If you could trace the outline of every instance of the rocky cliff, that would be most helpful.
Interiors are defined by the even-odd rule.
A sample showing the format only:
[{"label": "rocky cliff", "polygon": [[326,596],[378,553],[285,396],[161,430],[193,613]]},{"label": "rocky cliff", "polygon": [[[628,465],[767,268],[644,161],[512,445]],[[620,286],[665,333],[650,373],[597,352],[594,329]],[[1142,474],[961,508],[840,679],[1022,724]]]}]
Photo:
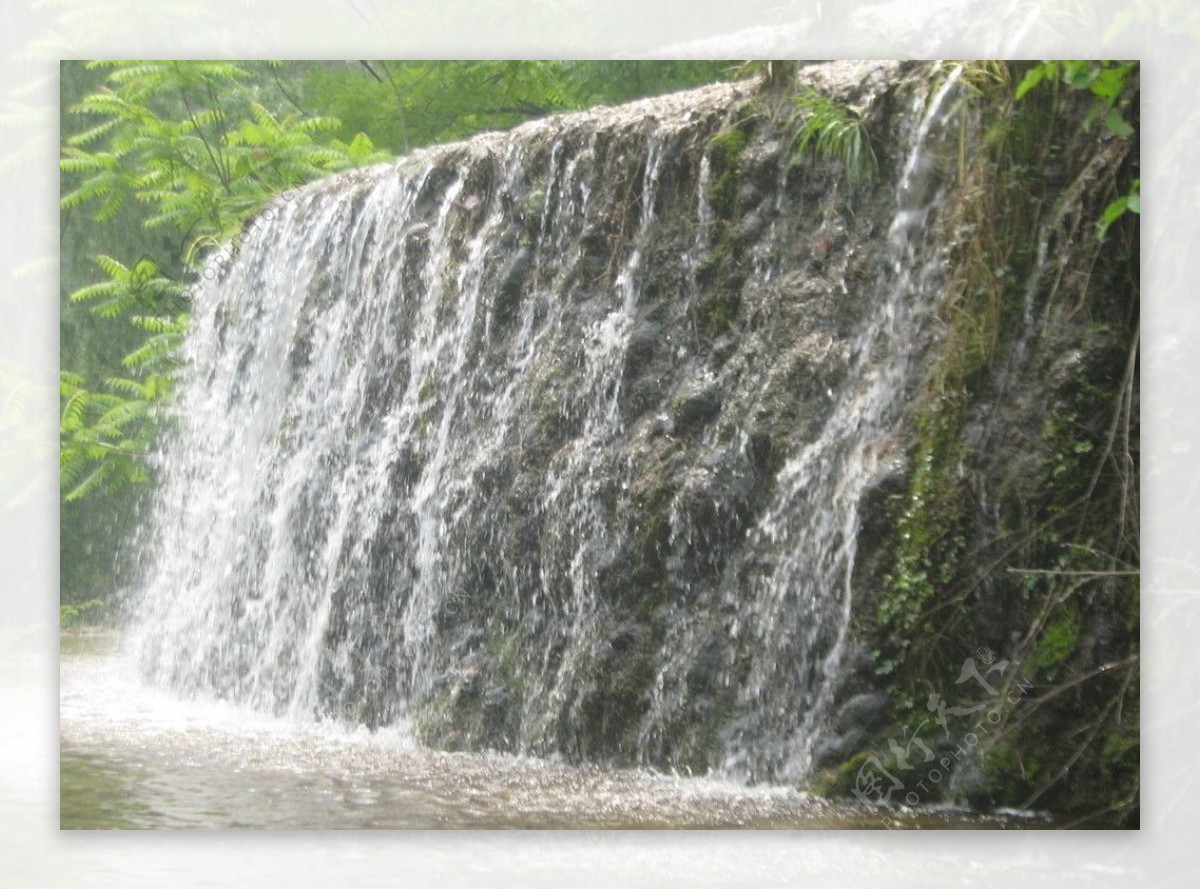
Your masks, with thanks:
[{"label": "rocky cliff", "polygon": [[[892,798],[1051,808],[1110,820],[1137,818],[1137,227],[1129,213],[1100,242],[1093,223],[1134,172],[1137,141],[1086,128],[1087,97],[1033,95],[1015,105],[1006,66],[854,62],[802,67],[783,90],[733,84],[546,120],[316,183],[278,201],[198,300],[177,439],[169,446],[135,645],[145,674],[163,683],[292,715],[379,724],[407,721],[436,747],[501,750],[803,784],[883,801],[873,777],[891,776]],[[944,776],[917,793],[914,782],[946,758]]]}]

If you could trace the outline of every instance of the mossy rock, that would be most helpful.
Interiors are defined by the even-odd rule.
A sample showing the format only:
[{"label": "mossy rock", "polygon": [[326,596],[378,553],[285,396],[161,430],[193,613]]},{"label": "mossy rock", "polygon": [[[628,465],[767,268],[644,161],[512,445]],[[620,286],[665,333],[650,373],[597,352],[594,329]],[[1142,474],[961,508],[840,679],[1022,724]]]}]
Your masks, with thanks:
[{"label": "mossy rock", "polygon": [[838,766],[826,769],[816,774],[807,789],[822,797],[834,799],[851,797],[856,789],[859,771],[871,755],[871,751],[863,751],[852,756]]}]

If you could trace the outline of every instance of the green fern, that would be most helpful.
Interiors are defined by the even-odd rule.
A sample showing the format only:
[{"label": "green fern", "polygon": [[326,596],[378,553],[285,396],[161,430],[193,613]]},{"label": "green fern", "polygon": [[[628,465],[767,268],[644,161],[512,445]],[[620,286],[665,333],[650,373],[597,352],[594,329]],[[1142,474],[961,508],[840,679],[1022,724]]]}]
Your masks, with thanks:
[{"label": "green fern", "polygon": [[99,491],[110,490],[126,484],[144,482],[149,476],[144,460],[158,431],[152,415],[159,396],[141,387],[133,399],[122,393],[87,390],[80,375],[63,372],[60,376],[60,391],[64,401],[60,421],[60,485],[66,502],[75,501]]},{"label": "green fern", "polygon": [[794,98],[798,108],[795,120],[796,129],[794,147],[797,154],[834,160],[842,165],[849,184],[854,185],[873,181],[877,175],[878,165],[860,108],[841,104],[811,88],[807,88]]},{"label": "green fern", "polygon": [[[60,206],[67,211],[88,209],[97,223],[114,219],[132,200],[152,208],[142,224],[147,231],[171,230],[181,239],[183,272],[194,270],[202,250],[225,243],[282,190],[354,166],[387,159],[365,135],[344,143],[331,136],[341,126],[336,119],[281,112],[264,104],[251,86],[248,64],[219,61],[142,61],[102,60],[87,67],[106,72],[106,83],[68,109],[74,115],[96,118],[98,122],[66,140],[59,159],[64,185]],[[189,321],[187,287],[147,257],[129,265],[105,253],[92,258],[105,279],[78,288],[68,297],[72,303],[87,303],[98,319],[123,319],[145,335],[140,344],[121,359],[122,373],[110,377],[102,390],[89,390],[81,376],[65,374],[61,386],[62,489],[68,501],[149,477],[141,458],[150,450],[161,422],[157,404],[170,395]],[[263,66],[274,72],[281,66],[275,63]]]}]

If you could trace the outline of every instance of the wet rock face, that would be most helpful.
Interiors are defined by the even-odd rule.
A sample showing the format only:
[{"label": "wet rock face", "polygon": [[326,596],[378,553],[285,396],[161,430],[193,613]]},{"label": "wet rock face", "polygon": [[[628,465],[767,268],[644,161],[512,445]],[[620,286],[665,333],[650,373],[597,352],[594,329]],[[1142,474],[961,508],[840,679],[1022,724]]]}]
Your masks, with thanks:
[{"label": "wet rock face", "polygon": [[881,692],[864,692],[851,697],[838,708],[828,729],[814,748],[813,759],[816,769],[838,764],[867,747],[878,731],[888,724],[892,702],[891,697]]},{"label": "wet rock face", "polygon": [[[850,63],[811,69],[819,88],[865,109],[883,172],[875,187],[850,191],[836,161],[792,163],[789,132],[754,102],[752,87],[728,85],[528,125],[314,185],[282,211],[273,237],[250,244],[199,320],[192,355],[199,379],[183,395],[191,427],[171,461],[164,504],[198,503],[186,516],[163,507],[164,549],[182,558],[156,567],[144,611],[141,657],[148,675],[285,712],[330,715],[377,725],[408,716],[425,741],[448,747],[491,748],[789,780],[806,776],[825,727],[838,739],[873,726],[883,703],[861,695],[832,710],[847,634],[861,508],[899,454],[905,397],[931,333],[942,267],[922,218],[906,217],[902,250],[886,237],[901,211],[926,215],[950,183],[922,151],[939,136],[940,99],[884,63]],[[259,320],[242,326],[213,321],[240,316]]]}]

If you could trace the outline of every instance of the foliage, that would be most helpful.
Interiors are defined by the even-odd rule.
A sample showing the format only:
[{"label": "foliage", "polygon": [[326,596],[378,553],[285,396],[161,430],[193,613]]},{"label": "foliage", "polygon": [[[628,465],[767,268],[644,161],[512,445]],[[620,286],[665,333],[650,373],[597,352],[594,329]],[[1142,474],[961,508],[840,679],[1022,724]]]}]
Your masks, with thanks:
[{"label": "foliage", "polygon": [[153,440],[151,417],[162,377],[155,375],[145,381],[121,380],[135,393],[123,394],[116,386],[117,378],[110,380],[113,391],[92,391],[85,388],[83,378],[69,372],[61,372],[60,390],[63,406],[60,418],[60,481],[66,502],[75,501],[95,491],[115,488],[126,483],[146,481],[148,474],[144,462]]},{"label": "foliage", "polygon": [[65,628],[77,626],[88,623],[93,623],[100,618],[105,610],[105,602],[97,597],[85,601],[74,603],[64,603],[60,605],[60,625]]},{"label": "foliage", "polygon": [[190,309],[187,282],[195,276],[201,253],[224,243],[278,191],[329,173],[386,159],[390,153],[511,125],[545,114],[676,90],[733,76],[730,64],[718,61],[309,61],[253,62],[195,61],[65,62],[61,66],[62,171],[60,348],[63,376],[61,586],[65,600],[78,599],[132,581],[120,541],[132,532],[138,505],[150,476],[145,459],[170,416],[161,407],[180,368],[178,356]]},{"label": "foliage", "polygon": [[125,316],[130,324],[146,334],[142,343],[121,361],[125,371],[135,376],[110,376],[103,391],[88,390],[82,376],[66,371],[60,373],[61,414],[60,419],[60,484],[68,504],[96,491],[111,491],[129,483],[145,482],[149,477],[144,461],[151,450],[157,434],[160,401],[171,391],[172,378],[179,363],[176,355],[188,326],[188,314],[162,315],[131,314],[137,308],[152,311],[183,291],[181,284],[157,276],[157,267],[145,259],[130,269],[110,257],[98,256],[93,259],[109,276],[109,280],[76,291],[71,298],[76,301],[103,298],[93,309],[100,318]]},{"label": "foliage", "polygon": [[[66,213],[88,210],[95,225],[109,226],[132,205],[145,209],[139,221],[144,231],[165,233],[172,256],[123,262],[105,253],[92,258],[107,278],[74,290],[68,301],[89,304],[97,319],[125,319],[144,336],[120,364],[143,389],[139,394],[109,384],[117,369],[101,369],[104,384],[87,388],[76,368],[63,385],[77,397],[64,430],[64,490],[71,501],[93,491],[147,478],[129,462],[144,452],[162,415],[151,407],[169,393],[177,348],[186,329],[189,272],[193,274],[201,250],[223,244],[281,190],[342,170],[387,159],[389,154],[376,148],[376,139],[400,151],[603,101],[616,101],[715,80],[729,69],[721,62],[390,61],[237,63],[222,61],[103,61],[88,63],[87,70],[104,73],[104,82],[70,107],[71,116],[88,123],[65,139],[60,163],[64,184],[61,206]],[[114,466],[81,475],[83,465],[110,463]],[[308,108],[334,109],[343,118],[309,113]],[[299,97],[284,82],[300,79]],[[110,425],[92,429],[91,424],[107,417]]]},{"label": "foliage", "polygon": [[171,225],[187,238],[184,248],[199,238],[226,238],[280,190],[357,164],[386,158],[386,154],[373,152],[365,137],[349,144],[321,136],[338,127],[334,118],[272,113],[245,85],[248,70],[231,62],[97,62],[90,65],[111,69],[106,86],[84,98],[71,113],[101,118],[100,123],[67,139],[60,167],[77,178],[77,186],[62,197],[62,209],[97,203],[93,219],[106,222],[131,197],[158,211],[143,224],[148,230]]},{"label": "foliage", "polygon": [[[979,121],[983,150],[958,158],[958,202],[944,209],[945,225],[957,234],[941,316],[946,330],[926,380],[927,394],[917,413],[908,491],[893,500],[896,532],[875,610],[878,673],[919,709],[923,691],[943,686],[961,660],[963,644],[986,646],[1031,675],[1038,691],[1013,709],[997,701],[1001,722],[979,751],[983,780],[967,797],[977,806],[1047,806],[1063,814],[1136,822],[1137,756],[1137,353],[1136,227],[1123,214],[1098,211],[1136,164],[1136,143],[1109,127],[1099,139],[1094,124],[1106,118],[1089,79],[1066,62],[1034,78],[976,78],[976,95],[989,98]],[[1120,235],[1118,244],[1073,236],[1094,212]],[[1012,90],[1008,83],[1057,83],[1050,75],[1071,78],[1066,90]],[[980,414],[977,394],[1009,391],[1008,400]],[[1133,80],[1113,106],[1134,116]],[[1071,244],[1048,263],[1037,243]],[[1041,382],[1035,392],[1021,389],[1019,368]],[[1011,470],[1003,470],[988,452],[1002,447]],[[1125,197],[1136,212],[1136,179]],[[1029,430],[1033,435],[1007,435],[1003,428]]]},{"label": "foliage", "polygon": [[1140,178],[1135,178],[1131,182],[1127,193],[1109,203],[1105,208],[1097,225],[1097,236],[1101,241],[1105,238],[1111,226],[1127,212],[1140,214]]},{"label": "foliage", "polygon": [[[177,255],[160,263],[147,255],[128,265],[104,253],[91,258],[107,278],[71,292],[70,303],[88,303],[97,319],[123,319],[139,333],[139,340],[99,387],[89,387],[80,373],[65,372],[62,377],[61,482],[66,502],[149,478],[145,463],[163,415],[155,406],[169,394],[188,320],[188,290],[185,279],[201,247],[224,242],[281,190],[342,169],[387,158],[361,133],[347,144],[329,135],[339,125],[335,119],[272,111],[261,100],[248,67],[228,62],[91,62],[88,68],[107,71],[106,82],[70,108],[73,115],[97,121],[65,139],[60,164],[66,184],[60,206],[67,212],[88,208],[95,224],[109,224],[132,201],[147,208],[141,228],[164,231],[178,241]],[[273,71],[280,63],[263,63],[263,70]],[[175,263],[174,275],[163,267]]]},{"label": "foliage", "polygon": [[[1128,62],[1077,60],[1058,61],[1044,61],[1030,69],[1015,90],[1014,97],[1019,100],[1040,84],[1062,82],[1074,90],[1087,91],[1094,98],[1081,125],[1085,131],[1090,131],[1098,119],[1108,132],[1119,137],[1131,137],[1135,129],[1126,121],[1123,106],[1129,102],[1131,92],[1136,84],[1137,62]],[[1110,202],[1105,208],[1096,226],[1098,239],[1103,240],[1112,224],[1126,212],[1140,213],[1140,179],[1133,179],[1126,194]]]},{"label": "foliage", "polygon": [[1053,83],[1060,80],[1075,90],[1088,90],[1095,99],[1081,124],[1088,131],[1099,118],[1108,130],[1119,137],[1133,135],[1133,128],[1125,121],[1118,104],[1130,83],[1130,74],[1137,69],[1137,62],[1118,63],[1110,61],[1066,60],[1062,61],[1045,61],[1029,70],[1015,90],[1014,97],[1019,100],[1032,89],[1044,81]]},{"label": "foliage", "polygon": [[68,296],[71,302],[99,301],[92,304],[92,311],[98,317],[108,319],[127,316],[133,309],[148,312],[158,311],[172,299],[181,295],[185,290],[177,281],[163,277],[157,264],[146,256],[130,268],[109,256],[98,254],[90,259],[108,276],[108,280],[95,283],[76,290]]},{"label": "foliage", "polygon": [[733,73],[729,63],[708,61],[429,61],[364,61],[316,64],[307,71],[302,81],[302,105],[335,110],[343,125],[338,132],[346,139],[355,129],[370,134],[377,143],[400,153],[427,144],[464,138],[481,131],[506,128],[530,119],[605,103],[616,103],[718,80]]},{"label": "foliage", "polygon": [[798,108],[796,118],[795,152],[801,155],[808,153],[815,157],[833,159],[843,166],[849,183],[853,185],[868,182],[875,178],[878,165],[865,124],[861,108],[841,104],[811,88],[807,88],[794,98]]}]

